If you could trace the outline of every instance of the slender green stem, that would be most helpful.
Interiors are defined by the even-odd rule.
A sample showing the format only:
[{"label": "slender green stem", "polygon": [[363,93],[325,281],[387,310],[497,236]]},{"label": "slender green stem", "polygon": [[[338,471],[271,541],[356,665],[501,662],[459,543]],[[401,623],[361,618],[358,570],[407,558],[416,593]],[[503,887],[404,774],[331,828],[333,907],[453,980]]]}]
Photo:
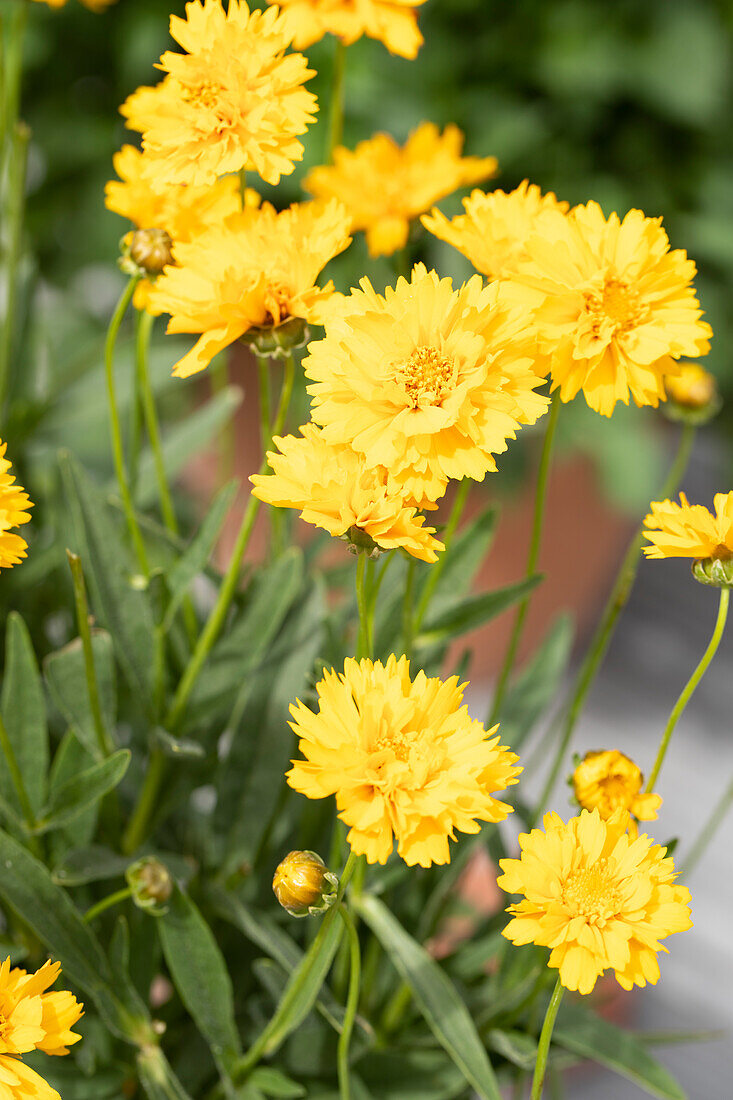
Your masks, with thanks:
[{"label": "slender green stem", "polygon": [[341,144],[343,133],[344,109],[344,82],[346,47],[340,40],[336,39],[333,69],[328,140],[329,141],[326,160],[327,165],[332,163],[335,149]]},{"label": "slender green stem", "polygon": [[[533,524],[525,574],[528,579],[536,572],[539,557],[553,446],[560,407],[560,392],[558,388],[553,395],[549,413],[538,471],[535,495]],[[497,683],[491,708],[487,720],[487,726],[492,727],[496,722],[502,706],[518,650],[531,597],[528,593],[518,606],[504,660]]]},{"label": "slender green stem", "polygon": [[[220,479],[223,483],[232,477],[235,469],[236,449],[236,443],[234,423],[231,417],[223,427],[219,436],[218,472]],[[219,357],[209,369],[212,396],[216,397],[224,393],[228,388],[230,379],[229,372],[229,363],[226,353]]]},{"label": "slender green stem", "polygon": [[25,201],[25,187],[28,146],[31,132],[23,122],[16,122],[11,133],[8,152],[7,178],[7,200],[4,205],[3,219],[7,227],[7,238],[5,244],[5,297],[3,323],[0,333],[0,415],[3,410],[8,393],[14,346],[14,328],[17,315],[18,281],[22,243],[22,235]]},{"label": "slender green stem", "polygon": [[243,211],[246,207],[246,169],[242,167],[239,171],[240,192],[241,208]]},{"label": "slender green stem", "polygon": [[255,355],[258,371],[259,393],[260,428],[261,447],[264,455],[271,446],[271,407],[270,384],[270,363],[267,358]]},{"label": "slender green stem", "polygon": [[412,987],[404,981],[397,988],[388,1002],[383,1012],[378,1030],[381,1035],[388,1036],[395,1031],[401,1022],[412,999]]},{"label": "slender green stem", "polygon": [[733,781],[731,781],[719,800],[710,816],[700,832],[689,854],[680,866],[680,874],[683,879],[689,876],[697,865],[733,804]]},{"label": "slender green stem", "polygon": [[114,375],[114,350],[120,326],[131,300],[138,280],[138,276],[133,276],[129,281],[119,300],[110,322],[105,343],[105,365],[114,466],[118,482],[122,504],[140,568],[146,578],[150,573],[146,549],[136,518],[125,467],[121,428],[118,411]]},{"label": "slender green stem", "polygon": [[445,549],[440,555],[437,562],[432,566],[426,582],[423,588],[415,613],[413,631],[414,635],[418,634],[430,604],[431,599],[436,589],[446,565],[448,553],[464,510],[472,482],[471,478],[464,478],[458,485],[449,519],[442,536]]},{"label": "slender green stem", "polygon": [[132,888],[128,886],[121,889],[100,900],[89,908],[84,914],[83,919],[85,923],[89,923],[102,913],[121,902],[128,899],[133,893]]},{"label": "slender green stem", "polygon": [[415,559],[411,557],[408,563],[403,598],[403,613],[402,617],[403,627],[403,653],[410,660],[413,640],[413,602],[415,570],[416,566]]},{"label": "slender green stem", "polygon": [[708,668],[720,644],[726,623],[730,599],[730,589],[721,587],[718,613],[713,635],[703,656],[681,693],[671,713],[661,740],[655,761],[645,789],[647,793],[652,792],[663,763],[675,728],[689,701]]},{"label": "slender green stem", "polygon": [[556,984],[549,1003],[539,1040],[538,1050],[533,1079],[530,1100],[541,1100],[546,1069],[552,1034],[557,1015],[563,995],[564,989],[558,976]]},{"label": "slender green stem", "polygon": [[160,749],[154,749],[150,755],[147,769],[139,797],[122,840],[122,853],[129,854],[135,852],[145,838],[158,801],[159,791],[165,775],[167,761],[166,757]]},{"label": "slender green stem", "polygon": [[341,1034],[338,1041],[337,1054],[338,1075],[341,1100],[350,1100],[351,1096],[349,1073],[349,1050],[360,993],[361,967],[361,958],[358,931],[345,906],[341,904],[338,909],[345,926],[348,937],[350,962],[349,988]]},{"label": "slender green stem", "polygon": [[33,851],[38,854],[40,850],[38,839],[33,833],[36,824],[35,816],[25,785],[13,746],[1,715],[0,717],[0,744],[18,800],[26,827],[30,835],[29,842]]},{"label": "slender green stem", "polygon": [[105,725],[101,707],[93,650],[89,610],[84,576],[80,557],[67,549],[67,557],[72,575],[78,628],[82,646],[88,695],[92,718],[101,756],[105,758],[114,753],[114,745],[110,734]]},{"label": "slender green stem", "polygon": [[136,311],[135,320],[136,366],[130,416],[128,459],[128,468],[130,491],[134,500],[136,494],[139,475],[140,456],[142,447],[142,429],[143,415],[139,365],[137,361],[139,357],[139,348],[141,337],[142,316],[148,316],[144,312]]},{"label": "slender green stem", "polygon": [[360,552],[357,556],[356,581],[356,592],[359,622],[359,627],[356,656],[356,660],[371,657],[372,651],[371,621],[369,603],[366,590],[367,562],[367,553]]}]

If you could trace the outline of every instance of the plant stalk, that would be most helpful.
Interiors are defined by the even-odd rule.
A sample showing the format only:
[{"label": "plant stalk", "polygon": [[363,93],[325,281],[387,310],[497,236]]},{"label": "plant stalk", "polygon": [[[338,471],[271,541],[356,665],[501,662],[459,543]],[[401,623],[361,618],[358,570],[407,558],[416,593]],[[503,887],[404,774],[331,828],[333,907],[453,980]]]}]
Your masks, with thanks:
[{"label": "plant stalk", "polygon": [[88,695],[91,713],[100,753],[102,758],[109,757],[114,751],[114,745],[110,734],[105,725],[101,707],[94,657],[90,624],[90,616],[82,564],[80,556],[67,549],[67,557],[72,575],[78,628],[82,646]]},{"label": "plant stalk", "polygon": [[324,163],[332,164],[335,150],[341,143],[343,135],[344,109],[344,83],[346,48],[342,41],[337,38],[335,48],[329,124],[327,157]]},{"label": "plant stalk", "polygon": [[89,923],[102,913],[119,903],[131,897],[133,892],[132,888],[128,886],[121,889],[102,899],[90,907],[83,915],[83,922]]},{"label": "plant stalk", "polygon": [[445,568],[448,552],[464,510],[472,482],[471,478],[465,477],[458,485],[448,522],[442,535],[442,540],[446,549],[440,554],[437,562],[432,565],[426,582],[423,588],[414,617],[413,635],[419,634],[422,623],[429,608],[430,602]]},{"label": "plant stalk", "polygon": [[359,939],[357,929],[343,902],[339,907],[339,913],[346,929],[349,943],[350,969],[348,993],[341,1034],[338,1041],[337,1054],[337,1066],[341,1100],[351,1100],[349,1072],[349,1050],[360,993],[361,969],[361,959]]},{"label": "plant stalk", "polygon": [[557,1015],[564,992],[559,976],[557,981],[548,1006],[540,1036],[531,1092],[530,1100],[541,1100],[544,1080],[552,1035]]}]

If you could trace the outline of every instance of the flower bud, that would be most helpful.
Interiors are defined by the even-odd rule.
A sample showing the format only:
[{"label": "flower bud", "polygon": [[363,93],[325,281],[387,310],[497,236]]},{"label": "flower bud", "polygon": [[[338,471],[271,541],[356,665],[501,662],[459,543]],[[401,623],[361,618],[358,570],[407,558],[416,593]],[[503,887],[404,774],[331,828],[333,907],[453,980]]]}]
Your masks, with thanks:
[{"label": "flower bud", "polygon": [[161,273],[164,267],[174,263],[172,252],[172,240],[168,233],[161,229],[151,228],[131,231],[122,238],[120,266],[125,273],[153,277]]},{"label": "flower bud", "polygon": [[715,376],[695,362],[682,362],[678,374],[665,377],[665,384],[668,400],[663,408],[668,419],[699,425],[706,423],[716,415],[720,408],[721,401]]},{"label": "flower bud", "polygon": [[370,559],[376,560],[383,553],[382,549],[366,531],[356,525],[352,525],[343,535],[339,536],[342,540],[347,542],[349,552],[355,555],[362,553],[366,553]]},{"label": "flower bud", "polygon": [[311,851],[291,851],[277,867],[273,880],[273,890],[281,906],[293,916],[302,917],[323,912],[333,904],[337,896],[338,878],[329,871],[319,855]]},{"label": "flower bud", "polygon": [[162,915],[165,911],[165,903],[170,899],[173,889],[173,880],[168,870],[162,862],[151,856],[144,856],[128,866],[125,875],[128,884],[132,891],[132,898],[136,905],[154,915]]},{"label": "flower bud", "polygon": [[733,553],[723,548],[719,555],[694,561],[692,565],[693,576],[701,583],[710,586],[720,588],[733,588]]},{"label": "flower bud", "polygon": [[252,346],[259,357],[266,358],[287,358],[291,352],[306,345],[310,339],[310,332],[306,323],[301,317],[291,317],[279,325],[266,327],[252,327],[241,338],[243,342]]}]

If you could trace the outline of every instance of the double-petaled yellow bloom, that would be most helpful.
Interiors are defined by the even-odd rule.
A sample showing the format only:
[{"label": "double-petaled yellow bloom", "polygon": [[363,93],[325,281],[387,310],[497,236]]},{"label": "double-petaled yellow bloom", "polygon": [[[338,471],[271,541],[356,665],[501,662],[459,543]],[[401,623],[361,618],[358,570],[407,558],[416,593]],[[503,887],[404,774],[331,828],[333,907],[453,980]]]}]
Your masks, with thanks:
[{"label": "double-petaled yellow bloom", "polygon": [[0,569],[13,566],[26,557],[27,543],[22,537],[15,533],[12,529],[28,522],[31,518],[28,510],[33,506],[24,489],[16,483],[15,477],[11,472],[11,462],[4,456],[8,445],[0,440]]},{"label": "double-petaled yellow bloom", "polygon": [[381,297],[366,278],[327,320],[325,339],[311,344],[304,366],[313,400],[312,419],[324,427],[323,437],[332,444],[348,445],[365,457],[368,466],[384,466],[389,472],[388,484],[418,506],[439,499],[450,478],[480,480],[496,467],[494,456],[506,450],[507,442],[523,424],[533,423],[547,410],[548,398],[533,392],[542,381],[533,370],[535,345],[523,315],[505,304],[499,284],[485,287],[478,275],[456,291],[449,280],[416,264],[410,282],[402,278]]},{"label": "double-petaled yellow bloom", "polygon": [[423,41],[417,22],[417,10],[426,0],[267,0],[271,4],[276,3],[287,17],[295,48],[303,49],[323,38],[328,33],[335,35],[347,46],[364,35],[382,42],[391,53],[410,59],[415,57]]},{"label": "double-petaled yellow bloom", "polygon": [[60,964],[47,962],[34,974],[19,968],[11,968],[9,957],[0,966],[0,1097],[4,1100],[61,1100],[57,1091],[53,1089],[33,1070],[22,1062],[21,1056],[35,1050],[51,1055],[66,1055],[69,1047],[80,1040],[81,1036],[72,1030],[82,1014],[83,1007],[69,991],[47,991],[60,974]]},{"label": "double-petaled yellow bloom", "polygon": [[733,492],[714,494],[714,514],[702,505],[690,505],[684,493],[680,493],[680,504],[669,500],[651,503],[651,512],[644,518],[645,536],[652,545],[644,546],[645,555],[650,558],[686,557],[696,559],[718,559],[726,562],[733,559]]},{"label": "double-petaled yellow bloom", "polygon": [[688,889],[675,884],[674,860],[665,857],[666,849],[655,844],[645,835],[633,840],[626,831],[628,815],[621,811],[605,822],[597,811],[585,811],[565,824],[556,813],[546,813],[542,828],[520,835],[521,858],[500,860],[499,886],[508,893],[524,895],[524,900],[507,908],[512,917],[503,933],[516,946],[531,943],[551,948],[548,966],[558,969],[562,986],[588,995],[603,972],[610,969],[623,989],[656,983],[659,977],[658,952],[666,950],[660,941],[670,935],[691,928]]},{"label": "double-petaled yellow bloom", "polygon": [[168,333],[201,333],[195,347],[175,365],[174,374],[184,377],[205,369],[214,355],[254,328],[276,328],[294,317],[320,324],[334,288],[331,282],[321,289],[314,284],[326,263],[350,244],[347,213],[337,202],[295,204],[279,214],[269,203],[231,216],[221,225],[212,227],[190,242],[177,242],[172,248],[176,266],[167,267],[150,292],[150,306],[155,312],[171,314]]},{"label": "double-petaled yellow bloom", "polygon": [[614,213],[606,220],[598,203],[592,202],[564,214],[549,210],[538,220],[526,244],[527,258],[511,278],[517,302],[533,313],[542,352],[549,357],[553,389],[559,388],[562,401],[570,401],[581,389],[589,406],[604,415],[611,415],[617,401],[656,406],[665,398],[664,378],[677,370],[675,360],[685,356],[697,357],[709,350],[710,326],[704,322],[692,282],[697,269],[683,250],[671,250],[660,218],[648,218],[639,210],[631,210],[622,220]]},{"label": "double-petaled yellow bloom", "polygon": [[407,244],[410,223],[435,203],[459,188],[492,177],[497,171],[497,158],[462,157],[464,137],[458,127],[449,124],[441,134],[434,124],[426,122],[413,131],[404,146],[399,146],[389,134],[380,133],[359,144],[353,152],[341,146],[334,151],[334,165],[316,167],[307,175],[304,188],[316,198],[338,198],[350,212],[352,230],[364,230],[371,256],[390,255]]},{"label": "double-petaled yellow bloom", "polygon": [[462,700],[464,687],[455,676],[444,682],[419,672],[413,682],[408,659],[391,655],[386,663],[346,659],[343,675],[327,671],[317,687],[319,706],[317,714],[299,702],[291,707],[292,725],[305,759],[296,761],[286,777],[290,786],[314,800],[335,795],[340,818],[350,827],[348,841],[355,854],[364,854],[368,862],[386,863],[396,841],[399,855],[410,865],[444,864],[450,861],[449,839],[455,839],[455,832],[477,833],[480,821],[502,821],[512,809],[491,795],[517,782],[518,757],[499,744],[496,727],[487,732],[481,723],[471,719]]},{"label": "double-petaled yellow bloom", "polygon": [[253,475],[250,479],[254,486],[253,495],[274,506],[300,509],[302,519],[328,531],[332,536],[346,538],[354,546],[365,550],[401,548],[413,556],[427,562],[435,562],[443,544],[434,538],[435,528],[424,526],[424,517],[398,493],[388,487],[387,469],[368,465],[363,457],[345,445],[329,445],[316,425],[308,424],[301,428],[301,437],[274,438],[280,453],[268,452],[268,461],[274,473],[270,475]]},{"label": "double-petaled yellow bloom", "polygon": [[230,0],[226,14],[220,0],[194,0],[186,5],[186,19],[171,16],[170,33],[186,53],[165,52],[158,66],[167,74],[155,87],[141,87],[127,99],[121,110],[131,128],[142,132],[145,152],[157,162],[157,186],[187,183],[202,185],[213,184],[218,176],[243,169],[255,172],[268,183],[277,184],[281,176],[293,172],[294,162],[302,159],[303,147],[298,138],[315,119],[316,99],[302,84],[314,74],[301,54],[284,52],[292,40],[284,17],[274,8],[250,12],[245,0]]},{"label": "double-petaled yellow bloom", "polygon": [[620,810],[628,812],[632,817],[629,828],[632,835],[637,836],[636,821],[648,821],[657,819],[657,812],[662,802],[661,795],[643,792],[643,774],[633,760],[617,750],[590,751],[575,768],[572,778],[575,796],[581,808],[589,810],[596,809],[604,820],[608,820]]}]

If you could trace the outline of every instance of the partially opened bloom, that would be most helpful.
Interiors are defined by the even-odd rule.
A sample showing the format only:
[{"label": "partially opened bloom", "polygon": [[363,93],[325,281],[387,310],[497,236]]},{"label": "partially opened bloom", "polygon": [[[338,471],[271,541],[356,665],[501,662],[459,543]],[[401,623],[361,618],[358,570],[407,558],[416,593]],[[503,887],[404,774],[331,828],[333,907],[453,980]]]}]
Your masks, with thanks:
[{"label": "partially opened bloom", "polygon": [[627,814],[621,811],[605,822],[597,810],[585,811],[565,824],[556,813],[545,814],[542,828],[520,835],[521,858],[500,860],[502,872],[497,884],[508,893],[524,895],[523,900],[507,908],[512,918],[502,933],[516,945],[532,943],[552,949],[548,965],[559,970],[561,985],[584,994],[590,993],[603,972],[610,969],[623,989],[656,983],[659,977],[658,952],[668,950],[659,942],[671,934],[691,928],[688,888],[676,885],[673,859],[665,858],[666,850],[644,835],[633,840],[626,831]]},{"label": "partially opened bloom", "polygon": [[335,149],[333,165],[314,167],[304,181],[304,188],[316,198],[337,198],[348,208],[352,221],[351,230],[364,230],[371,256],[391,254],[406,245],[411,221],[430,208],[432,204],[459,188],[492,177],[498,168],[496,158],[461,157],[464,137],[456,126],[449,124],[441,134],[435,124],[424,122],[412,132],[404,146],[399,146],[389,134],[379,133],[358,145],[354,151],[341,147]]},{"label": "partially opened bloom", "polygon": [[481,723],[471,719],[462,700],[464,687],[455,676],[445,682],[421,672],[411,681],[408,658],[391,655],[386,663],[346,659],[343,675],[327,671],[317,687],[319,710],[315,713],[299,702],[291,707],[292,724],[305,759],[295,761],[286,778],[291,787],[313,799],[335,795],[340,818],[350,827],[348,841],[355,854],[364,854],[368,862],[386,863],[396,839],[398,854],[410,865],[444,864],[450,861],[449,839],[455,839],[455,832],[477,833],[480,821],[502,821],[512,809],[491,795],[517,782],[518,757],[499,744],[496,727],[487,732]]},{"label": "partially opened bloom", "polygon": [[449,219],[436,208],[421,219],[423,225],[437,237],[451,244],[466,256],[478,271],[490,278],[505,277],[515,272],[519,263],[527,258],[526,243],[536,224],[548,210],[565,214],[569,203],[558,201],[552,192],[543,195],[539,187],[525,180],[510,194],[498,189],[488,193],[476,190],[462,202],[466,213]]},{"label": "partially opened bloom", "polygon": [[685,494],[680,492],[680,504],[669,500],[651,503],[651,512],[644,518],[645,536],[651,545],[644,546],[645,555],[650,558],[683,557],[697,559],[713,559],[726,563],[733,559],[733,492],[714,494],[714,514],[702,505],[690,505]]},{"label": "partially opened bloom", "polygon": [[607,220],[596,202],[574,208],[568,215],[551,210],[538,219],[526,244],[527,258],[511,278],[517,301],[535,313],[541,350],[551,358],[552,389],[560,388],[562,401],[570,401],[581,389],[590,407],[608,417],[618,401],[655,406],[665,398],[664,378],[676,372],[676,360],[684,356],[698,357],[708,350],[712,329],[703,319],[692,281],[697,269],[683,250],[671,250],[660,218],[647,218],[640,210],[631,210],[622,221],[614,212]]},{"label": "partially opened bloom", "polygon": [[271,4],[276,3],[287,17],[295,48],[303,49],[323,38],[328,32],[336,36],[346,45],[351,44],[363,35],[379,40],[394,54],[410,59],[414,58],[423,42],[417,23],[417,10],[426,0],[267,0]]},{"label": "partially opened bloom", "polygon": [[185,377],[206,368],[215,354],[254,328],[277,328],[294,317],[318,324],[333,293],[332,282],[321,288],[314,284],[325,265],[349,244],[348,216],[337,202],[295,204],[281,213],[268,204],[230,216],[225,223],[205,231],[192,241],[173,244],[174,266],[168,267],[155,283],[150,295],[151,309],[172,315],[167,332],[202,334],[193,349],[175,365],[174,374]]},{"label": "partially opened bloom", "polygon": [[456,291],[451,281],[417,264],[410,282],[402,278],[381,297],[365,278],[327,321],[325,339],[311,343],[304,365],[306,376],[315,382],[308,389],[313,398],[312,419],[323,426],[327,442],[350,445],[365,457],[368,466],[384,466],[389,472],[389,482],[417,504],[436,501],[443,493],[449,478],[482,480],[487,472],[496,469],[494,455],[502,453],[521,425],[535,422],[546,410],[549,399],[533,391],[542,381],[533,370],[535,344],[522,314],[506,306],[499,285],[485,287],[478,275]]},{"label": "partially opened bloom", "polygon": [[298,138],[315,119],[316,99],[302,84],[314,74],[301,54],[285,54],[291,38],[285,19],[275,8],[250,12],[245,0],[230,0],[226,14],[220,0],[193,0],[186,4],[186,19],[170,16],[170,33],[186,53],[164,52],[158,67],[167,74],[156,87],[141,87],[129,97],[121,109],[129,127],[142,132],[144,150],[157,161],[158,185],[189,183],[196,185],[213,184],[219,175],[244,169],[254,171],[272,185],[293,171],[294,163],[302,159],[303,147]]},{"label": "partially opened bloom", "polygon": [[[572,777],[575,796],[581,808],[589,810],[596,809],[604,820],[608,820],[619,810],[627,811],[637,821],[648,821],[657,819],[657,812],[662,802],[661,795],[643,792],[643,774],[633,760],[617,750],[590,751],[575,768]],[[637,835],[636,822],[632,820],[629,826],[633,836]]]},{"label": "partially opened bloom", "polygon": [[424,517],[398,493],[389,489],[387,471],[382,467],[369,466],[363,457],[344,445],[329,445],[323,438],[322,432],[312,423],[301,427],[301,437],[289,436],[272,440],[281,453],[268,452],[268,460],[274,472],[270,475],[253,475],[250,479],[254,486],[253,495],[272,505],[299,509],[304,520],[328,531],[332,536],[346,538],[355,547],[369,550],[402,548],[413,556],[428,562],[435,562],[443,544],[434,538],[435,528],[424,526]]},{"label": "partially opened bloom", "polygon": [[11,472],[11,462],[4,456],[8,445],[0,440],[0,568],[6,568],[17,564],[26,557],[27,543],[22,537],[15,533],[12,529],[28,522],[31,517],[28,510],[33,506],[24,489],[16,483],[15,477]]},{"label": "partially opened bloom", "polygon": [[663,409],[668,419],[696,425],[705,424],[719,412],[722,402],[715,376],[696,361],[684,361],[679,364],[678,372],[665,378],[665,386],[668,399]]}]

